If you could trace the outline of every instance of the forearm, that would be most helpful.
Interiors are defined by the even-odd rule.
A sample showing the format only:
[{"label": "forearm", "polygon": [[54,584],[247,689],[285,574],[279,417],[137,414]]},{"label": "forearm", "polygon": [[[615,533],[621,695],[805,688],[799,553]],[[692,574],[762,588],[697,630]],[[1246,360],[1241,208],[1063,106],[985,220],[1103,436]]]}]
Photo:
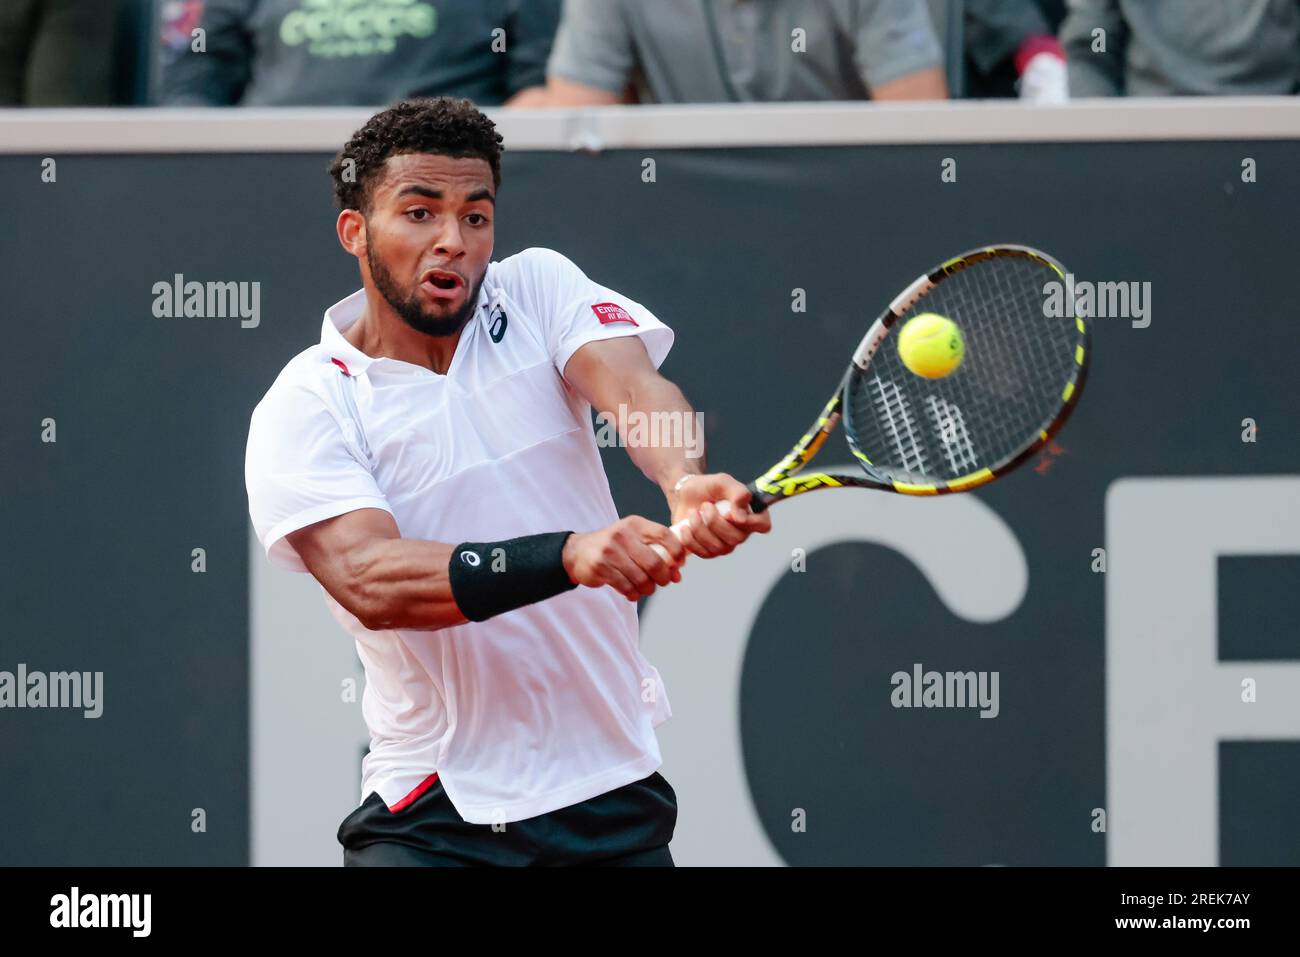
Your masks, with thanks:
[{"label": "forearm", "polygon": [[943,72],[938,68],[930,68],[905,75],[895,80],[880,84],[871,90],[871,99],[878,101],[929,100],[945,100],[948,96],[946,82]]},{"label": "forearm", "polygon": [[395,538],[373,542],[349,556],[349,567],[342,579],[346,584],[344,594],[334,596],[370,630],[402,628],[434,630],[464,623],[468,620],[454,600],[448,567],[455,547],[451,544],[413,539]]},{"label": "forearm", "polygon": [[607,413],[618,425],[632,460],[644,474],[670,497],[674,486],[683,475],[704,473],[706,466],[702,419],[676,385],[661,376],[656,375],[645,379],[626,391],[623,404],[626,410],[611,409]]},{"label": "forearm", "polygon": [[550,105],[545,84],[522,89],[510,96],[502,106],[513,108],[544,108]]},{"label": "forearm", "polygon": [[616,105],[627,97],[606,90],[550,75],[547,80],[544,90],[544,99],[530,97],[525,106],[574,107]]},{"label": "forearm", "polygon": [[390,540],[370,549],[362,549],[356,562],[360,608],[365,611],[364,625],[373,630],[400,628],[433,630],[467,622],[481,622],[537,602],[544,601],[576,587],[581,579],[575,576],[577,556],[565,550],[569,540],[576,537],[572,531],[557,531],[490,541],[464,541],[452,547],[438,542]]}]

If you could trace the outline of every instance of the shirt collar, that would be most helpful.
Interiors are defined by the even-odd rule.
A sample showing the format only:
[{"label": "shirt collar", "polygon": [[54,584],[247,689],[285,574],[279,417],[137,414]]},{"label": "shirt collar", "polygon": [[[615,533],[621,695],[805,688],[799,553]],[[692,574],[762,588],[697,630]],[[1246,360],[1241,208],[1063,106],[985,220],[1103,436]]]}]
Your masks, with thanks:
[{"label": "shirt collar", "polygon": [[[371,356],[354,347],[342,334],[361,317],[367,304],[366,290],[362,288],[331,306],[325,311],[320,342],[330,360],[348,375],[353,377],[363,374],[371,364],[388,360]],[[493,291],[489,293],[489,283],[486,277],[480,290],[475,313],[470,321],[476,321],[483,310],[496,304],[500,296],[500,290],[493,285]]]}]

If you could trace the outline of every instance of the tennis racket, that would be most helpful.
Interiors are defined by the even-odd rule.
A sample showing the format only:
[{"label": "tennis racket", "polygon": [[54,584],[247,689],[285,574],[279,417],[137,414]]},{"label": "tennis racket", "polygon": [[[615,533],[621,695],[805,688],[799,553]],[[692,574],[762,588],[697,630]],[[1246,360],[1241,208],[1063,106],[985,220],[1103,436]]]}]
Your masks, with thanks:
[{"label": "tennis racket", "polygon": [[[759,512],[795,496],[820,489],[863,488],[921,497],[969,491],[1006,475],[1044,446],[1062,427],[1079,400],[1091,358],[1089,325],[1075,314],[1050,315],[1047,284],[1065,282],[1065,268],[1048,254],[1025,246],[1001,245],[980,248],[949,259],[908,285],[871,324],[854,351],[847,372],[811,427],[783,458],[750,484],[752,511]],[[922,378],[905,367],[890,333],[921,313],[936,313],[955,321],[965,342],[964,358],[955,370],[943,378]],[[804,471],[840,422],[859,471]],[[725,515],[731,503],[722,502],[718,510]],[[685,520],[671,527],[679,536]],[[655,548],[665,560],[668,553],[656,544]]]}]

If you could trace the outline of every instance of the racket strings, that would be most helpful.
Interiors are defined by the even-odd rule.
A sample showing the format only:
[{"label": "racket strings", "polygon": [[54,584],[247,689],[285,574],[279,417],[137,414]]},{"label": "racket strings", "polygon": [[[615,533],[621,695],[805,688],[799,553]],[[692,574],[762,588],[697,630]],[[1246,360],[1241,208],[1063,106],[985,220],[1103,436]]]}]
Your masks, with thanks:
[{"label": "racket strings", "polygon": [[[1045,263],[1018,256],[1001,256],[976,262],[940,281],[898,321],[867,369],[850,376],[845,395],[845,428],[857,449],[886,477],[914,483],[952,480],[1004,462],[1028,445],[1054,420],[1062,404],[1062,391],[1075,372],[1075,350],[1081,339],[1073,316],[1052,317],[1046,314],[1044,284],[1060,277]],[[897,332],[911,317],[923,313],[936,313],[956,321],[965,341],[965,357],[958,369],[943,379],[923,379],[908,370],[897,354]]]}]

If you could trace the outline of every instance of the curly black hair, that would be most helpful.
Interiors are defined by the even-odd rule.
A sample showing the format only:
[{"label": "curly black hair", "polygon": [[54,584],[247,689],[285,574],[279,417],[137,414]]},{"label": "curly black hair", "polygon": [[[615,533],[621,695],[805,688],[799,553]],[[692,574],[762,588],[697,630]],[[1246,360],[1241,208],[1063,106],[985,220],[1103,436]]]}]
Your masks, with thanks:
[{"label": "curly black hair", "polygon": [[398,154],[425,153],[484,159],[490,164],[495,188],[499,188],[502,139],[493,122],[467,99],[450,97],[408,99],[374,115],[352,136],[330,165],[329,172],[334,182],[335,199],[340,210],[353,209],[368,213],[372,189],[388,158]]}]

